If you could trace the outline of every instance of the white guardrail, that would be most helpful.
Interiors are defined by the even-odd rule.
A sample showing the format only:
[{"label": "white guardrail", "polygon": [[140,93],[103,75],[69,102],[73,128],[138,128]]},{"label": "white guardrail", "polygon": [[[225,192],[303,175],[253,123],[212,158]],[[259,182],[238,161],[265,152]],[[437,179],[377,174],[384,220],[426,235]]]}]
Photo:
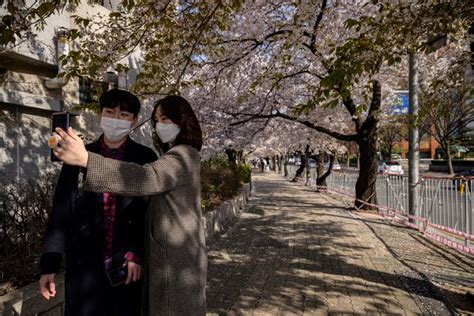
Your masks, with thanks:
[{"label": "white guardrail", "polygon": [[[415,216],[408,215],[408,176],[402,176],[386,175],[378,174],[376,183],[377,201],[377,208],[380,214],[421,231],[428,237],[458,250],[474,255],[474,200],[474,179],[456,178],[447,178],[421,177],[418,203],[420,207]],[[327,180],[327,191],[348,197],[355,198],[355,187],[358,176],[358,170],[333,171]],[[316,167],[310,167],[310,179],[306,179],[306,171],[302,172],[301,179],[310,186],[316,187]],[[299,166],[287,165],[288,178],[293,179]]]}]

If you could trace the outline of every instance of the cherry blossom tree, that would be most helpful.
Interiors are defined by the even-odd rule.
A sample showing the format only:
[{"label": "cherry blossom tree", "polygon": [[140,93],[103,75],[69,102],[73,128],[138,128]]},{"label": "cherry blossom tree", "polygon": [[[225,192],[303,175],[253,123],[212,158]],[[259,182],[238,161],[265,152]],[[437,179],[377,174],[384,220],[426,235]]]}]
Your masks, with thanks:
[{"label": "cherry blossom tree", "polygon": [[[195,89],[190,95],[204,97],[208,102],[200,109],[213,116],[215,135],[221,135],[226,128],[217,125],[231,121],[230,127],[242,125],[251,130],[264,129],[269,119],[279,118],[292,122],[342,141],[356,142],[361,156],[360,172],[356,187],[356,206],[361,207],[366,203],[376,203],[375,185],[376,175],[377,130],[382,109],[382,100],[390,93],[382,89],[384,68],[401,62],[409,49],[425,50],[433,36],[458,35],[469,24],[466,20],[472,7],[458,0],[448,5],[436,2],[397,3],[390,1],[362,1],[355,3],[340,1],[317,0],[298,2],[282,1],[235,1],[231,3],[222,2],[184,1],[154,5],[146,3],[138,7],[127,7],[121,12],[111,14],[104,26],[104,18],[93,21],[77,19],[77,23],[95,25],[80,31],[84,33],[100,30],[91,41],[86,40],[81,43],[81,58],[71,58],[71,75],[92,74],[105,65],[118,61],[138,46],[143,52],[143,64],[135,90],[144,95],[179,91],[184,94]],[[328,116],[327,109],[335,112]],[[417,16],[414,22],[410,16]]]},{"label": "cherry blossom tree", "polygon": [[463,37],[472,21],[473,4],[469,1],[419,1],[409,2],[385,0],[355,1],[312,0],[300,1],[283,0],[271,1],[210,1],[188,0],[155,2],[126,0],[122,4],[121,9],[104,17],[90,18],[76,17],[78,28],[70,33],[79,46],[61,61],[69,67],[65,77],[83,76],[97,79],[111,64],[115,64],[118,71],[127,71],[127,57],[132,52],[140,55],[140,73],[134,90],[142,96],[173,93],[181,93],[198,103],[199,115],[209,129],[205,133],[207,137],[222,146],[222,135],[236,135],[235,129],[263,132],[272,119],[281,119],[298,124],[298,136],[306,129],[325,134],[340,141],[356,143],[360,154],[360,172],[356,187],[356,207],[362,207],[367,203],[376,203],[375,185],[377,164],[376,160],[378,127],[385,100],[391,92],[386,89],[385,70],[402,62],[408,51],[427,51],[436,38],[456,40]]}]

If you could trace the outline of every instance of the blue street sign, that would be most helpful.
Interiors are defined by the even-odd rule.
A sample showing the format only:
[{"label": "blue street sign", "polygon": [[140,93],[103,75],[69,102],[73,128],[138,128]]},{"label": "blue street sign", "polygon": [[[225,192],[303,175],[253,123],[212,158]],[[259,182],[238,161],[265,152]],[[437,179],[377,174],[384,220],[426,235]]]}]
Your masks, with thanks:
[{"label": "blue street sign", "polygon": [[397,91],[399,92],[395,92],[395,101],[392,107],[392,114],[397,115],[408,114],[409,96],[408,91]]}]

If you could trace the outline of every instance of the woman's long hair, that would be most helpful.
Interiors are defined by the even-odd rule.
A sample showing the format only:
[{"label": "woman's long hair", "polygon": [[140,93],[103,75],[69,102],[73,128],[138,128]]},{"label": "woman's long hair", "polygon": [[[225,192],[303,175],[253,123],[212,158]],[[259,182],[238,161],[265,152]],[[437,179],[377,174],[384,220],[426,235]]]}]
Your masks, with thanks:
[{"label": "woman's long hair", "polygon": [[[174,123],[180,127],[180,131],[172,145],[174,146],[182,144],[188,145],[193,147],[200,151],[202,147],[202,130],[195,114],[189,103],[181,96],[170,95],[156,102],[152,113],[151,120],[154,126],[156,125],[155,114],[159,106],[162,114],[168,118]],[[156,141],[163,152],[165,152],[170,148],[168,144],[163,144],[158,136]]]}]

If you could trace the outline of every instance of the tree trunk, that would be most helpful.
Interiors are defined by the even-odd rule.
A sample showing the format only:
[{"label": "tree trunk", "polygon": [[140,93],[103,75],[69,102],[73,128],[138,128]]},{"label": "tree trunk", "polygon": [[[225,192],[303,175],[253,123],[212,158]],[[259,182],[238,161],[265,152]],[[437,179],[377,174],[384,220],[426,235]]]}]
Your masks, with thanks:
[{"label": "tree trunk", "polygon": [[243,154],[243,150],[239,150],[236,155],[237,157],[237,162],[238,164],[243,163],[245,163],[244,155]]},{"label": "tree trunk", "polygon": [[288,155],[286,155],[284,159],[284,163],[283,167],[284,171],[284,177],[287,177],[288,175],[288,168],[287,168],[289,157],[288,159]]},{"label": "tree trunk", "polygon": [[376,185],[378,164],[377,157],[377,144],[378,114],[380,110],[381,100],[381,87],[378,81],[374,82],[373,94],[369,113],[365,121],[361,126],[358,132],[357,141],[359,148],[360,162],[359,175],[356,184],[356,194],[355,207],[359,209],[371,209],[375,208],[366,204],[369,204],[377,205]]},{"label": "tree trunk", "polygon": [[[326,180],[331,173],[333,168],[333,164],[335,159],[335,156],[334,155],[330,155],[329,167],[328,168],[327,172],[323,175],[319,177],[319,175],[316,182],[316,183],[318,187],[327,187],[327,185]],[[319,188],[318,189],[319,191]]]},{"label": "tree trunk", "polygon": [[301,165],[300,166],[296,172],[295,176],[292,180],[292,182],[297,182],[299,177],[301,176],[305,168],[306,164],[306,159],[304,154],[301,154],[300,157],[301,161]]},{"label": "tree trunk", "polygon": [[278,169],[280,173],[281,174],[283,170],[283,165],[285,162],[285,156],[281,155],[280,156],[278,159]]},{"label": "tree trunk", "polygon": [[228,158],[228,160],[229,164],[234,165],[238,162],[236,161],[237,157],[237,151],[230,147],[226,149],[225,148],[225,152]]},{"label": "tree trunk", "polygon": [[443,146],[446,154],[446,158],[447,162],[448,170],[449,175],[454,175],[454,172],[452,160],[452,156],[450,150],[450,145],[449,141]]},{"label": "tree trunk", "polygon": [[360,161],[359,175],[356,184],[356,196],[355,207],[361,209],[374,209],[364,203],[377,204],[376,187],[377,171],[378,165],[377,160],[376,127],[376,123],[372,126],[367,126],[367,136],[361,136],[358,141],[360,157],[359,161]]},{"label": "tree trunk", "polygon": [[317,162],[317,178],[321,177],[323,175],[324,171],[324,157],[322,153],[318,155]]},{"label": "tree trunk", "polygon": [[308,186],[311,178],[310,162],[310,158],[308,154],[305,155],[306,162],[305,166],[306,172],[306,179],[305,186]]}]

